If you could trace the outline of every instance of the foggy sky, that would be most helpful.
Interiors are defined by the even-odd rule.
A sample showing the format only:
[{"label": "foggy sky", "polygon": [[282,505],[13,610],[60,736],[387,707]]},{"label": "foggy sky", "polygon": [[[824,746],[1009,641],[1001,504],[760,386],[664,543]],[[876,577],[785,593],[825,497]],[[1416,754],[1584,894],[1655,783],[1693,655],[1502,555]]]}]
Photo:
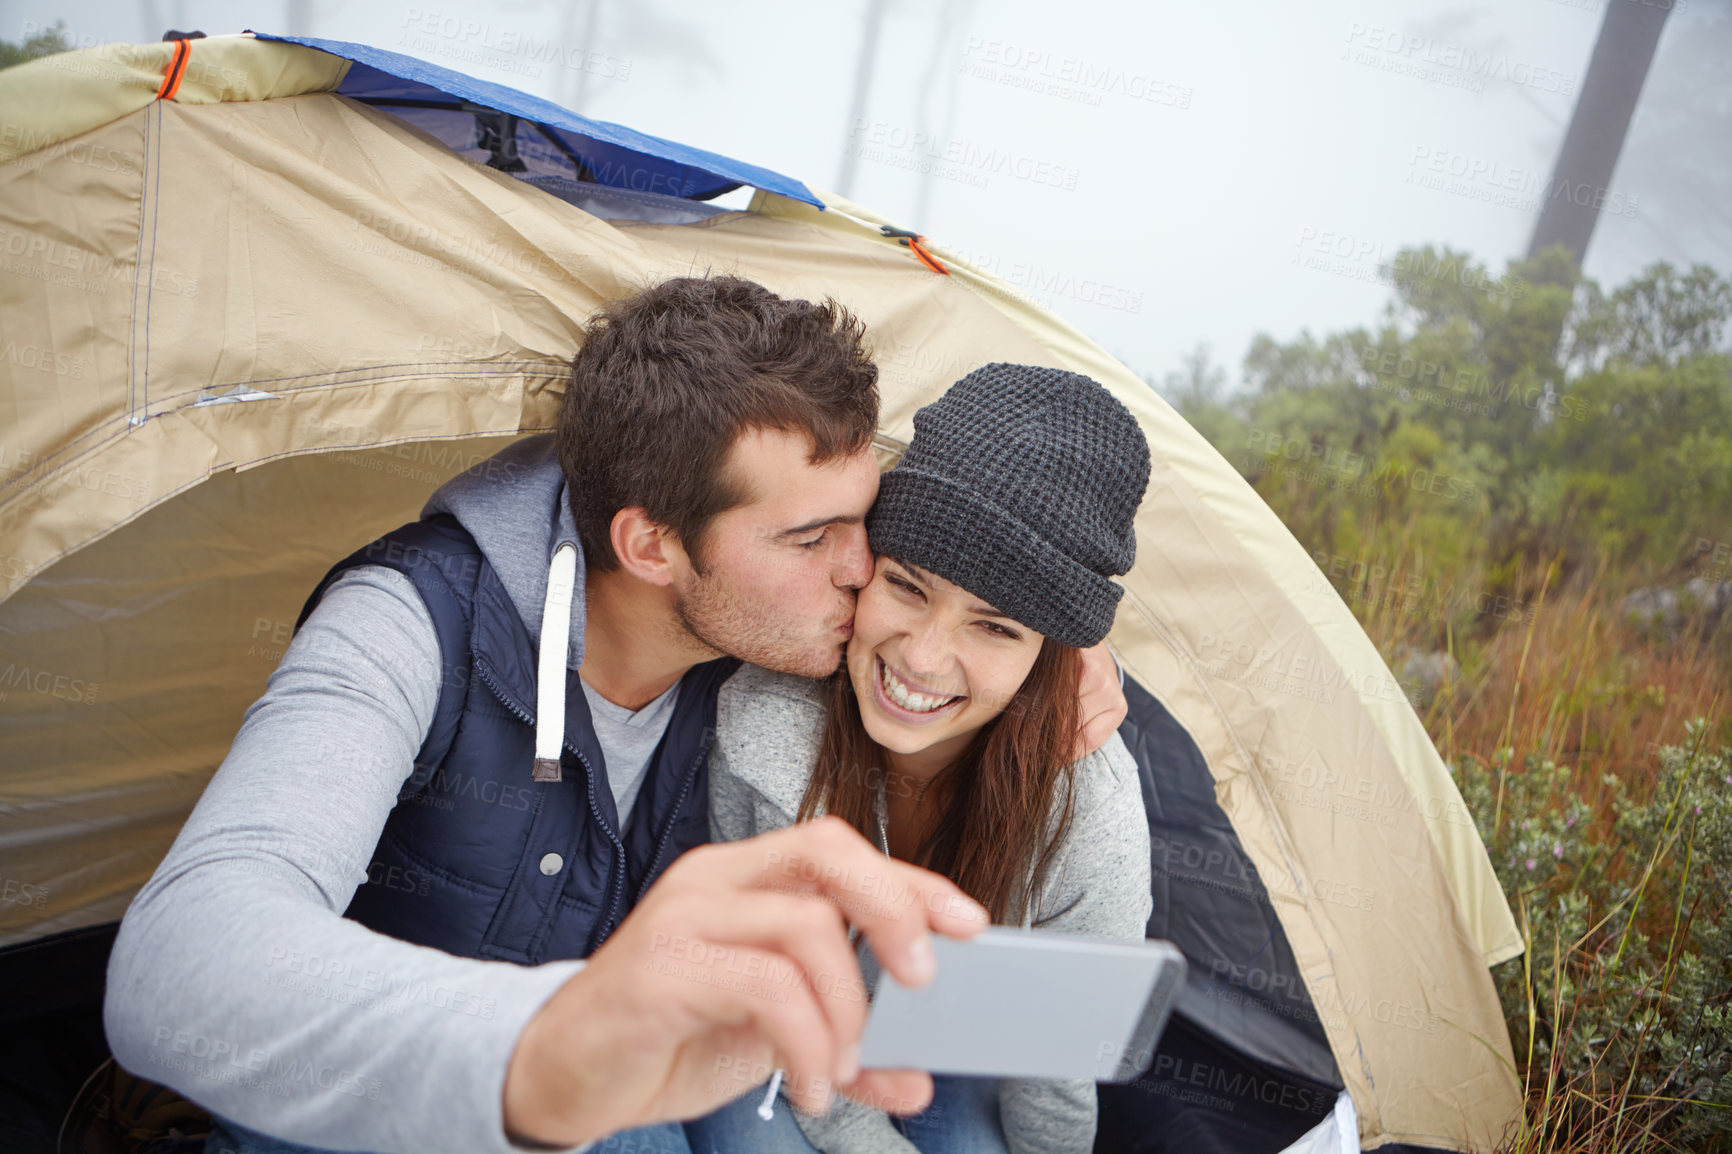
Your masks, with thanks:
[{"label": "foggy sky", "polygon": [[[1494,275],[1525,248],[1608,0],[1500,0],[1496,7],[1429,0],[1328,0],[1228,3],[887,0],[863,115],[850,115],[868,3],[779,0],[523,0],[210,2],[206,0],[4,0],[0,36],[12,40],[60,18],[75,41],[156,40],[167,27],[295,33],[372,43],[560,101],[588,114],[749,161],[838,192],[848,148],[855,152],[850,197],[969,256],[1041,300],[1140,372],[1159,378],[1197,344],[1208,344],[1234,380],[1251,335],[1262,330],[1281,339],[1374,323],[1391,293],[1376,272],[1403,244],[1448,244],[1490,264]],[[1732,272],[1731,0],[1652,0],[1675,3],[1585,263],[1587,274],[1608,288],[1657,259]]]}]

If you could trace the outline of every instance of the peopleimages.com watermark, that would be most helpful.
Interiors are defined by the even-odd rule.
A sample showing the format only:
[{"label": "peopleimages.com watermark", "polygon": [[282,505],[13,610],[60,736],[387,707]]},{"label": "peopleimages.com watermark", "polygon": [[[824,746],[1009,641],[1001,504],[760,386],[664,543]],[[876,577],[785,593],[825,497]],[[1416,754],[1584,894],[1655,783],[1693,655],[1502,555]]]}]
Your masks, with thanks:
[{"label": "peopleimages.com watermark", "polygon": [[1067,56],[1010,42],[971,36],[967,41],[956,71],[968,77],[1088,106],[1100,106],[1109,97],[1174,109],[1190,109],[1194,88],[1159,77],[1153,72],[1128,69],[1079,57]]},{"label": "peopleimages.com watermark", "polygon": [[86,363],[81,355],[59,352],[49,347],[33,343],[20,343],[8,338],[0,338],[0,363],[8,364],[74,380],[83,378]]},{"label": "peopleimages.com watermark", "polygon": [[886,121],[855,118],[847,146],[849,153],[862,160],[985,189],[994,176],[1066,191],[1075,191],[1080,175],[1080,169],[1000,146],[913,129]]},{"label": "peopleimages.com watermark", "polygon": [[[141,505],[149,500],[151,492],[148,481],[144,477],[129,475],[84,461],[76,461],[46,471],[38,478],[28,482],[18,482],[22,475],[35,467],[31,464],[10,469],[9,475],[0,477],[0,490],[10,490],[16,482],[21,490],[57,497],[69,490],[80,489]],[[20,451],[19,455],[29,458],[35,455]],[[4,456],[4,449],[0,447],[0,456]]]},{"label": "peopleimages.com watermark", "polygon": [[1099,278],[1062,269],[1049,268],[1028,261],[1004,261],[998,254],[975,252],[963,249],[950,249],[958,258],[982,272],[995,277],[1013,290],[1013,296],[1050,311],[1060,298],[1111,310],[1135,314],[1140,313],[1144,298],[1143,292],[1116,285]]},{"label": "peopleimages.com watermark", "polygon": [[266,962],[264,979],[267,984],[398,1018],[413,1006],[435,1008],[486,1020],[494,1018],[498,999],[416,976],[399,975],[376,967],[359,966],[340,958],[330,958],[273,945]]},{"label": "peopleimages.com watermark", "polygon": [[881,377],[904,383],[927,385],[942,381],[946,386],[981,364],[976,358],[966,357],[927,340],[888,340],[880,333],[868,335],[868,350],[877,366]]},{"label": "peopleimages.com watermark", "polygon": [[1521,278],[1509,274],[1494,278],[1487,270],[1464,257],[1421,249],[1401,248],[1390,255],[1384,243],[1342,231],[1305,226],[1300,229],[1291,263],[1305,268],[1394,288],[1420,298],[1435,295],[1440,289],[1454,284],[1500,304],[1523,298],[1531,287]]},{"label": "peopleimages.com watermark", "polygon": [[[351,216],[353,226],[342,247],[359,254],[430,269],[472,265],[571,286],[580,285],[581,277],[563,262],[538,248],[519,245],[501,233],[487,237],[447,233],[421,219],[360,209]],[[640,167],[598,162],[592,171],[597,181],[645,192],[677,194],[681,187],[681,177]]]},{"label": "peopleimages.com watermark", "polygon": [[[70,72],[124,83],[136,81],[135,67],[160,67],[171,51],[155,44],[131,45],[87,32],[66,28],[60,20],[50,27],[30,19],[20,23],[20,41],[46,35],[58,36],[69,50],[42,58],[47,66]],[[182,90],[204,87],[220,91],[243,91],[248,78],[244,71],[216,64],[206,54],[194,52],[182,63]],[[100,47],[108,49],[102,58],[83,55],[86,50]]]},{"label": "peopleimages.com watermark", "polygon": [[1241,1102],[1252,1102],[1261,1111],[1278,1108],[1313,1117],[1320,1117],[1333,1109],[1336,1092],[1255,1073],[1245,1068],[1233,1069],[1168,1053],[1155,1055],[1153,1064],[1133,1083],[1139,1091],[1201,1105],[1218,1112],[1234,1113]]},{"label": "peopleimages.com watermark", "polygon": [[1380,391],[1395,392],[1399,397],[1490,416],[1512,401],[1518,401],[1523,409],[1564,420],[1587,421],[1592,414],[1592,407],[1581,398],[1555,391],[1546,383],[1519,384],[1512,380],[1497,380],[1484,370],[1433,362],[1398,349],[1381,349],[1368,344],[1352,348],[1366,379],[1360,383]]},{"label": "peopleimages.com watermark", "polygon": [[1249,454],[1242,465],[1253,471],[1285,476],[1342,492],[1376,496],[1393,487],[1455,501],[1470,500],[1480,492],[1473,480],[1454,476],[1434,469],[1395,462],[1380,463],[1366,455],[1326,445],[1322,441],[1287,435],[1275,430],[1251,429],[1248,440]]},{"label": "peopleimages.com watermark", "polygon": [[1437,1034],[1442,1028],[1444,1020],[1428,1007],[1359,990],[1344,993],[1338,983],[1329,979],[1315,984],[1307,983],[1297,974],[1283,974],[1257,963],[1245,964],[1218,958],[1211,961],[1208,997],[1232,1003],[1254,998],[1258,1008],[1299,1020],[1315,1021],[1339,1028],[1347,1027],[1346,1018],[1369,1018],[1380,1023],[1427,1034]]},{"label": "peopleimages.com watermark", "polygon": [[[47,235],[28,233],[0,225],[0,271],[95,295],[105,294],[118,285],[127,292],[135,290],[142,277],[137,266]],[[152,292],[195,298],[199,291],[199,278],[154,261],[142,278]]]},{"label": "peopleimages.com watermark", "polygon": [[1536,215],[1551,202],[1561,198],[1580,207],[1591,207],[1605,215],[1636,218],[1640,201],[1637,196],[1561,176],[1547,178],[1536,168],[1517,166],[1440,147],[1416,145],[1410,157],[1406,183]]},{"label": "peopleimages.com watermark", "polygon": [[[133,477],[83,461],[72,461],[57,468],[46,468],[49,459],[38,452],[0,444],[0,491],[15,487],[56,497],[69,489],[81,489],[141,505],[151,497],[151,488],[143,477]],[[42,476],[24,483],[24,474],[42,470]],[[31,355],[31,353],[18,353],[14,349],[14,355]]]},{"label": "peopleimages.com watermark", "polygon": [[1212,993],[1218,994],[1228,988],[1255,993],[1267,1008],[1278,1008],[1289,1002],[1288,1016],[1316,1019],[1306,984],[1298,972],[1284,972],[1266,965],[1238,963],[1218,957],[1211,960],[1209,975],[1213,980],[1209,987]]},{"label": "peopleimages.com watermark", "polygon": [[101,172],[134,175],[141,171],[142,149],[123,149],[77,137],[67,140],[59,129],[14,122],[0,122],[0,148],[12,153],[13,158],[0,165],[0,171],[34,172],[48,165],[62,160]]},{"label": "peopleimages.com watermark", "polygon": [[1315,755],[1295,759],[1268,753],[1257,758],[1272,795],[1276,799],[1383,827],[1394,827],[1404,815],[1416,814],[1431,821],[1475,829],[1470,813],[1457,795],[1420,796],[1403,781],[1381,778],[1327,764]]},{"label": "peopleimages.com watermark", "polygon": [[17,663],[8,663],[0,669],[0,703],[8,700],[13,691],[24,691],[74,704],[94,705],[98,703],[100,684],[68,674]]},{"label": "peopleimages.com watermark", "polygon": [[1193,836],[1179,836],[1168,830],[1151,830],[1151,869],[1155,878],[1173,884],[1189,885],[1259,904],[1269,904],[1268,895],[1254,868],[1244,854],[1224,840],[1202,841]]},{"label": "peopleimages.com watermark", "polygon": [[1705,568],[1698,570],[1698,575],[1712,581],[1732,579],[1732,542],[1715,540],[1699,536],[1692,551],[1697,563]]},{"label": "peopleimages.com watermark", "polygon": [[[414,483],[438,486],[459,472],[505,484],[515,484],[530,476],[529,466],[497,458],[497,450],[480,451],[465,443],[468,438],[446,438],[431,440],[402,440],[400,431],[347,423],[337,420],[310,418],[299,425],[296,432],[327,447],[343,447],[328,457],[333,462],[397,476]],[[452,387],[486,391],[490,385],[485,379],[472,377]],[[447,355],[447,350],[431,350],[431,340],[424,340],[418,352],[426,363],[434,356]],[[377,548],[388,551],[390,544]]]},{"label": "peopleimages.com watermark", "polygon": [[397,46],[461,63],[482,65],[532,78],[541,78],[545,66],[558,67],[618,82],[629,81],[633,66],[633,60],[564,43],[552,38],[436,10],[408,7],[401,23]]},{"label": "peopleimages.com watermark", "polygon": [[[1151,831],[1151,867],[1154,878],[1165,884],[1204,888],[1223,895],[1261,905],[1271,905],[1270,892],[1293,894],[1301,893],[1288,874],[1277,871],[1268,887],[1242,850],[1222,840],[1206,841],[1160,829]],[[1357,881],[1342,882],[1319,876],[1310,879],[1303,893],[1319,901],[1367,912],[1375,910],[1378,891]]]},{"label": "peopleimages.com watermark", "polygon": [[152,1050],[146,1059],[147,1064],[188,1074],[208,1083],[235,1085],[281,1097],[289,1097],[315,1090],[379,1101],[383,1090],[381,1079],[329,1064],[280,1056],[260,1047],[249,1047],[230,1039],[165,1025],[157,1027],[152,1038]]},{"label": "peopleimages.com watermark", "polygon": [[1502,81],[1546,93],[1573,98],[1578,84],[1578,76],[1507,55],[1417,33],[1353,22],[1349,26],[1341,59],[1396,74],[1405,75],[1479,93],[1484,91],[1485,81]]},{"label": "peopleimages.com watermark", "polygon": [[45,909],[50,891],[45,886],[8,877],[0,880],[0,907],[9,905],[37,909]]},{"label": "peopleimages.com watermark", "polygon": [[1266,641],[1256,643],[1207,631],[1196,638],[1195,655],[1203,675],[1291,695],[1326,704],[1334,703],[1336,691],[1350,691],[1364,698],[1403,702],[1409,700],[1400,683],[1385,672],[1351,669],[1318,656],[1306,656]]},{"label": "peopleimages.com watermark", "polygon": [[1465,612],[1521,623],[1535,610],[1529,603],[1494,590],[1442,582],[1415,569],[1395,566],[1376,560],[1318,551],[1311,554],[1323,575],[1319,590],[1325,584],[1335,589],[1351,605],[1372,608],[1390,608],[1401,614],[1443,621]]}]

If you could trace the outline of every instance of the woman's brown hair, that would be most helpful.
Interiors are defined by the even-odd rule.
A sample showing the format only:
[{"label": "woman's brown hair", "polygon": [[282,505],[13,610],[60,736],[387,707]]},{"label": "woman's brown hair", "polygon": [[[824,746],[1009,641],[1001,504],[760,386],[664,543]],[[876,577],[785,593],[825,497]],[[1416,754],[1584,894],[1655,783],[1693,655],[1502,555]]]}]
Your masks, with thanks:
[{"label": "woman's brown hair", "polygon": [[[981,728],[960,758],[932,779],[927,791],[938,813],[920,839],[913,862],[949,878],[988,910],[995,924],[1021,924],[1073,819],[1073,754],[1077,731],[1081,651],[1045,638],[1033,667],[1002,714]],[[877,845],[875,797],[881,781],[887,785],[888,755],[866,732],[846,664],[831,679],[828,714],[816,764],[796,819],[808,820],[827,812],[841,817]],[[1056,801],[1063,805],[1056,822],[1050,820]]]}]

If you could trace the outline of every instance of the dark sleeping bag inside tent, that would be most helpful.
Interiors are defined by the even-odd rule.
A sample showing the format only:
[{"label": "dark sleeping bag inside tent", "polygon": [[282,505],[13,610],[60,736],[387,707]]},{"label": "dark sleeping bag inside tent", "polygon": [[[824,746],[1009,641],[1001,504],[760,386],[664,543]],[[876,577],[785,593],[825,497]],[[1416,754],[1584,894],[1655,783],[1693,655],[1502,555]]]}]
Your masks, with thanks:
[{"label": "dark sleeping bag inside tent", "polygon": [[[1119,733],[1137,762],[1151,834],[1153,906],[1146,937],[1171,940],[1189,963],[1186,985],[1148,1069],[1129,1083],[1100,1085],[1096,1151],[1101,1154],[1270,1154],[1283,1150],[1329,1116],[1342,1086],[1327,1037],[1263,884],[1215,796],[1215,780],[1193,739],[1154,696],[1128,676],[1123,685],[1129,711]],[[1420,1148],[1387,1144],[1378,1149],[1396,1154]]]}]

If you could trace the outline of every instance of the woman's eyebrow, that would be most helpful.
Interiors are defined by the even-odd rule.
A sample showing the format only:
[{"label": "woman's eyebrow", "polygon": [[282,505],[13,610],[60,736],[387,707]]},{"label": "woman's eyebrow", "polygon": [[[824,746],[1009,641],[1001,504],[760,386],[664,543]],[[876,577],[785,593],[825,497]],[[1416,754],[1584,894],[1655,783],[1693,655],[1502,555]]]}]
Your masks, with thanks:
[{"label": "woman's eyebrow", "polygon": [[[905,570],[911,575],[929,585],[935,584],[934,578],[919,567],[904,561],[892,559],[892,563]],[[973,615],[999,619],[1011,620],[1009,615],[977,601],[968,611]]]},{"label": "woman's eyebrow", "polygon": [[911,576],[928,585],[935,585],[936,581],[933,576],[917,566],[910,563],[892,558],[892,563],[905,571]]}]

